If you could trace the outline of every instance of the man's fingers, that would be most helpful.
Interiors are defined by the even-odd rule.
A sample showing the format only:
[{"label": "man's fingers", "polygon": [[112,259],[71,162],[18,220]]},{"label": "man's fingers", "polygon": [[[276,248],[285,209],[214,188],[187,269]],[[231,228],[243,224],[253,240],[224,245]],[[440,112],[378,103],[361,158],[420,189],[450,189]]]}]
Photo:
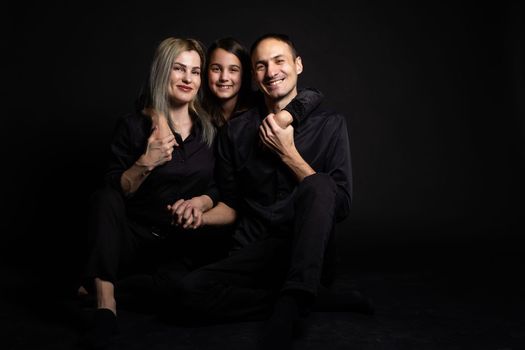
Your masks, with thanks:
[{"label": "man's fingers", "polygon": [[276,130],[278,129],[276,128],[281,128],[276,122],[273,114],[269,114],[264,120],[263,122],[266,121],[266,123],[272,132]]},{"label": "man's fingers", "polygon": [[270,125],[269,127],[267,120],[266,122],[266,118],[262,123],[260,127],[264,133],[267,138],[271,136],[272,132],[271,131]]},{"label": "man's fingers", "polygon": [[268,141],[267,142],[267,137],[263,127],[262,124],[259,128],[259,133],[260,137],[263,142],[263,144],[265,144],[266,145]]},{"label": "man's fingers", "polygon": [[267,128],[262,125],[260,127],[260,135],[263,142],[265,144],[268,146],[272,144],[272,140],[270,136]]}]

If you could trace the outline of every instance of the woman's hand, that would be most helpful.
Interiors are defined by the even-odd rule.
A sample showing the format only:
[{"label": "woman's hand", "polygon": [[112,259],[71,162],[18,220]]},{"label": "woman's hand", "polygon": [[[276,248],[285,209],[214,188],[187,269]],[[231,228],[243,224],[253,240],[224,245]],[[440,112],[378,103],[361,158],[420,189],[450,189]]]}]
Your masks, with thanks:
[{"label": "woman's hand", "polygon": [[293,116],[286,110],[282,110],[274,114],[274,119],[277,125],[281,127],[282,129],[286,129],[288,126],[292,124],[293,120]]},{"label": "woman's hand", "polygon": [[203,223],[202,218],[203,212],[208,210],[214,205],[210,197],[206,195],[198,196],[187,200],[181,199],[177,201],[172,205],[168,205],[167,209],[171,212],[172,218],[172,225],[181,226],[186,229],[195,229],[201,227]]},{"label": "woman's hand", "polygon": [[137,162],[138,165],[145,166],[150,170],[171,160],[174,147],[176,145],[175,136],[172,134],[162,137],[159,134],[159,126],[154,126],[151,134],[148,141],[145,153],[141,156]]}]

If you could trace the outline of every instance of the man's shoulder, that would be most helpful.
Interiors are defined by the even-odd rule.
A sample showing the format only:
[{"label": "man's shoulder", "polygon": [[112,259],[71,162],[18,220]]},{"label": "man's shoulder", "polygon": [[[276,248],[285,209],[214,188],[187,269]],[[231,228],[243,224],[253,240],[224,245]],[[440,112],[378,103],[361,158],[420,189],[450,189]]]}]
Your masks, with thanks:
[{"label": "man's shoulder", "polygon": [[321,105],[313,111],[307,120],[309,120],[315,123],[324,123],[331,124],[335,126],[339,126],[345,123],[347,119],[345,115],[340,112],[329,106],[322,105]]}]

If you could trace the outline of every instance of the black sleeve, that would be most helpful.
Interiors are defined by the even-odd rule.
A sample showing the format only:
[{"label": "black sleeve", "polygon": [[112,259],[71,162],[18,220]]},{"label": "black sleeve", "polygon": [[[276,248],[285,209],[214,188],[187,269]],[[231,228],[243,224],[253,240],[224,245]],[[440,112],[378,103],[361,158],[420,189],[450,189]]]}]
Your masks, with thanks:
[{"label": "black sleeve", "polygon": [[133,123],[135,117],[125,116],[118,119],[113,133],[108,160],[108,164],[104,179],[106,183],[121,193],[122,191],[120,180],[123,172],[130,168],[135,161],[139,158],[145,146],[140,140],[144,137],[142,128],[137,123]]},{"label": "black sleeve", "polygon": [[239,200],[235,178],[232,147],[228,132],[228,123],[219,129],[217,139],[217,156],[215,168],[215,176],[220,196],[220,200],[233,209],[238,210],[239,206]]},{"label": "black sleeve", "polygon": [[292,125],[294,128],[298,126],[315,108],[317,108],[324,98],[324,96],[319,90],[312,88],[306,88],[298,91],[297,95],[284,109],[292,115],[293,119]]},{"label": "black sleeve", "polygon": [[350,211],[352,195],[352,178],[351,159],[348,132],[345,118],[339,115],[334,121],[331,140],[326,157],[327,157],[327,164],[326,168],[329,175],[334,181],[336,185],[336,221],[341,221],[349,215]]},{"label": "black sleeve", "polygon": [[212,181],[209,185],[209,186],[206,192],[202,194],[209,196],[211,199],[213,203],[213,207],[214,206],[220,201],[220,197],[218,188],[216,187],[214,182]]},{"label": "black sleeve", "polygon": [[[207,190],[202,194],[209,196],[213,202],[213,206],[215,206],[220,200],[220,193],[214,178],[216,176],[212,176],[208,185],[208,186]],[[216,160],[217,155],[217,136],[214,140],[213,145],[214,156],[215,158]],[[214,170],[215,172],[215,167],[217,163],[217,161],[215,160],[214,165],[213,163]]]}]

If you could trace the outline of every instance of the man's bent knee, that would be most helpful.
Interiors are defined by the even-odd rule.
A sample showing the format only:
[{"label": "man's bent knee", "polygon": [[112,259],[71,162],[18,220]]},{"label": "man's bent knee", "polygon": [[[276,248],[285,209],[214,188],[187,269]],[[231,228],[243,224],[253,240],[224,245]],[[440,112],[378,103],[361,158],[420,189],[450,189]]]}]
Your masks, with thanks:
[{"label": "man's bent knee", "polygon": [[320,199],[329,201],[331,200],[335,200],[336,190],[336,185],[334,181],[328,174],[321,173],[317,173],[307,177],[299,184],[298,191],[298,198],[300,201],[305,200],[316,200]]}]

